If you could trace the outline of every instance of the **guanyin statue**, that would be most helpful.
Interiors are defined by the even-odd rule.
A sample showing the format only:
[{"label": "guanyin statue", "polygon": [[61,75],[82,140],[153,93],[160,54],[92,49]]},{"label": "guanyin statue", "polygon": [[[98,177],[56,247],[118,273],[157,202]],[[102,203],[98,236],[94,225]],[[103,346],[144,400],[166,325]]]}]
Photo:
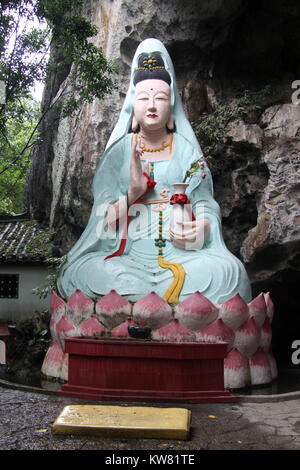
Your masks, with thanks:
[{"label": "guanyin statue", "polygon": [[135,301],[153,291],[169,302],[178,302],[198,291],[214,303],[222,303],[237,293],[247,302],[251,301],[250,285],[244,266],[225,246],[222,235],[220,209],[213,197],[212,177],[192,128],[185,115],[177,88],[174,71],[170,56],[161,42],[155,39],[147,39],[140,44],[133,59],[129,89],[117,123],[112,133],[95,175],[93,185],[94,204],[87,227],[68,255],[60,271],[57,286],[61,298],[68,299],[77,288],[93,299],[97,299],[114,289],[127,300]]}]

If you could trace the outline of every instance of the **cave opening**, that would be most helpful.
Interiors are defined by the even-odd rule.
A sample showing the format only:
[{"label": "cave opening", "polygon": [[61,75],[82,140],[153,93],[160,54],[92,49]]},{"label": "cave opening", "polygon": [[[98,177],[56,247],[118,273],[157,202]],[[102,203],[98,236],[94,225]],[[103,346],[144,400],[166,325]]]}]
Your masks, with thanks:
[{"label": "cave opening", "polygon": [[[252,293],[254,298],[261,292],[270,292],[271,297],[274,304],[274,317],[271,325],[272,329],[272,350],[279,369],[296,369],[300,371],[300,364],[294,363],[292,357],[295,350],[292,345],[296,340],[300,340],[300,313],[299,309],[300,297],[299,282],[300,284],[300,272],[292,269],[285,269],[268,280],[264,281],[256,282],[252,284]],[[300,354],[297,356],[300,358]]]}]

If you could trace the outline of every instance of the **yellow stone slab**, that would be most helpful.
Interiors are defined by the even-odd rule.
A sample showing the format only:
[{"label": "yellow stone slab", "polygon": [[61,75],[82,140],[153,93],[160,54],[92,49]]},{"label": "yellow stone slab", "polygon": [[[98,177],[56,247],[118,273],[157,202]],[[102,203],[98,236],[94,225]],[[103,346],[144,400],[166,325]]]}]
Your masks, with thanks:
[{"label": "yellow stone slab", "polygon": [[191,416],[191,411],[183,408],[166,408],[123,406],[89,405],[70,405],[65,407],[55,421],[52,427],[52,431],[55,435],[62,434],[80,434],[99,435],[105,437],[152,438],[165,439],[178,439],[185,440],[189,439]]}]

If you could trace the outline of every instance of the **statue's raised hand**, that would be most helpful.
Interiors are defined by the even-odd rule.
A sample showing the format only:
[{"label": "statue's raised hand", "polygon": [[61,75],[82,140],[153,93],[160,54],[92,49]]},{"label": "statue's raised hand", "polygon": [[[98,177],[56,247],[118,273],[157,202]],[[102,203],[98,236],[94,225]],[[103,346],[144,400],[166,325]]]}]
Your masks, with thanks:
[{"label": "statue's raised hand", "polygon": [[140,148],[140,139],[138,142],[133,138],[132,146],[132,150],[130,166],[130,183],[128,191],[128,200],[129,206],[135,202],[146,192],[147,188],[147,177],[143,174],[144,172],[148,173],[149,162],[146,160],[144,170],[142,168],[141,157],[143,152]]}]

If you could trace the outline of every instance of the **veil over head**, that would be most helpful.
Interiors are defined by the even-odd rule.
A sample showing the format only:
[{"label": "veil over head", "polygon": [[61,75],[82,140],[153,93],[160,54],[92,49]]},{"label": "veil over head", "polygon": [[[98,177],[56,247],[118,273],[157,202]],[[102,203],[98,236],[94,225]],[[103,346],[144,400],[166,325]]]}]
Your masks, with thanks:
[{"label": "veil over head", "polygon": [[176,82],[174,67],[170,56],[167,50],[160,40],[149,38],[140,43],[136,51],[132,62],[130,82],[127,94],[117,123],[111,135],[106,147],[106,150],[118,140],[124,136],[130,130],[131,126],[133,110],[133,102],[135,85],[134,84],[134,77],[138,67],[138,62],[141,55],[147,53],[151,54],[156,53],[162,57],[166,71],[168,72],[171,78],[171,82],[170,86],[171,92],[171,111],[173,115],[176,127],[176,132],[184,137],[202,154],[200,146],[192,128],[185,114]]}]

